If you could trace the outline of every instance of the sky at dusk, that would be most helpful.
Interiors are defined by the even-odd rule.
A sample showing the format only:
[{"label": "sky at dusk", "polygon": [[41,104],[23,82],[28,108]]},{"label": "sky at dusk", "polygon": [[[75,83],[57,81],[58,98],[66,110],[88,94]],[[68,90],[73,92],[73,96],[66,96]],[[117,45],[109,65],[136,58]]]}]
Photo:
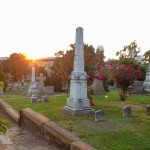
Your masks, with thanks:
[{"label": "sky at dusk", "polygon": [[128,45],[135,40],[140,48],[141,46],[141,54],[144,54],[145,51],[150,50],[150,17],[149,19],[150,11],[149,7],[150,5],[150,0],[0,0],[0,57],[6,57],[15,52],[18,53],[26,54],[30,57],[50,57],[54,56],[54,53],[60,50],[66,50],[70,49],[69,45],[75,43],[75,32],[76,28],[80,26],[84,29],[84,43],[93,45],[96,49],[98,45],[103,45],[105,50],[105,54],[107,58],[115,58],[116,51],[122,49],[124,45]]}]

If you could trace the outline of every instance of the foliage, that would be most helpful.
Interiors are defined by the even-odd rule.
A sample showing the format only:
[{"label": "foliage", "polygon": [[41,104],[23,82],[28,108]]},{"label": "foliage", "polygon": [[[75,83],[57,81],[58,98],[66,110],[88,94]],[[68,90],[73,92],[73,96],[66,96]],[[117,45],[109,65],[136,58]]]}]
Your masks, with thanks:
[{"label": "foliage", "polygon": [[145,63],[149,60],[150,54],[150,50],[149,50],[145,52],[143,56],[144,56],[143,59],[143,60]]},{"label": "foliage", "polygon": [[0,84],[4,84],[1,86],[5,86],[1,88],[5,88],[7,85],[7,79],[5,74],[3,68],[2,64],[0,62],[0,81],[4,82]]},{"label": "foliage", "polygon": [[137,44],[136,41],[133,41],[133,43],[132,41],[130,45],[125,45],[123,49],[117,52],[116,53],[117,57],[118,55],[120,60],[128,58],[131,58],[129,59],[131,62],[132,64],[132,61],[136,58],[134,57],[138,57],[137,56],[140,51],[140,49]]},{"label": "foliage", "polygon": [[10,55],[9,59],[5,60],[2,62],[5,74],[6,73],[11,73],[11,74],[13,77],[13,81],[17,81],[21,79],[22,77],[22,75],[26,75],[30,73],[30,70],[29,63],[26,59],[24,55],[19,53],[14,53]]},{"label": "foliage", "polygon": [[107,67],[108,72],[107,73],[108,78],[112,79],[117,87],[119,91],[120,99],[121,100],[123,101],[127,99],[128,86],[129,86],[133,83],[135,79],[141,78],[142,74],[141,73],[140,68],[136,69],[132,66],[126,65],[120,65],[116,63],[110,63]]},{"label": "foliage", "polygon": [[3,90],[4,89],[4,85],[3,81],[0,81],[0,90]]},{"label": "foliage", "polygon": [[7,119],[1,118],[0,119],[0,134],[4,133],[5,134],[7,130],[7,127],[11,126],[10,125],[10,123]]}]

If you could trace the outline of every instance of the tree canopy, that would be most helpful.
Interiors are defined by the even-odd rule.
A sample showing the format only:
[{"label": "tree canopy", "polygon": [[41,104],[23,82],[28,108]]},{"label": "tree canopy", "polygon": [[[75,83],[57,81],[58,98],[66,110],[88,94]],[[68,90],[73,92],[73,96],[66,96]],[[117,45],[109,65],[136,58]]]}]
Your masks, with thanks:
[{"label": "tree canopy", "polygon": [[16,81],[17,81],[22,78],[22,75],[25,75],[29,73],[30,72],[29,63],[26,59],[24,55],[19,53],[20,54],[16,53],[14,53],[10,55],[9,59],[3,61],[2,63],[4,70],[5,73],[11,73],[13,77],[13,80]]}]

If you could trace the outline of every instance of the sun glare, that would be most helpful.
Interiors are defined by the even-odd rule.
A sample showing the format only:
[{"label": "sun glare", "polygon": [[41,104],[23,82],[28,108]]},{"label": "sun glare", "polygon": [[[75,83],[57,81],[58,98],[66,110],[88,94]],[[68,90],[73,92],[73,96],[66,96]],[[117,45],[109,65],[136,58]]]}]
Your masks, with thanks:
[{"label": "sun glare", "polygon": [[34,53],[32,54],[26,54],[26,58],[30,60],[36,60],[41,58],[42,57]]}]

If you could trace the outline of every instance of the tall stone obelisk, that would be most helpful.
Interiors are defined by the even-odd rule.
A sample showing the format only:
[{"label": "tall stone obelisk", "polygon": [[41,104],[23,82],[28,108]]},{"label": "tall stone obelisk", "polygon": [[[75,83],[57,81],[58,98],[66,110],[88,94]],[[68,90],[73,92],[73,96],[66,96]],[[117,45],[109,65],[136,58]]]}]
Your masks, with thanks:
[{"label": "tall stone obelisk", "polygon": [[35,66],[33,62],[32,67],[31,81],[30,86],[28,92],[28,96],[32,96],[33,95],[37,97],[39,92],[39,89],[38,91],[35,79]]},{"label": "tall stone obelisk", "polygon": [[77,113],[77,115],[81,113],[82,114],[90,113],[91,111],[89,99],[87,97],[87,75],[85,71],[84,70],[84,51],[83,34],[83,28],[79,27],[77,28],[76,29],[76,37],[75,48],[74,65],[74,69],[71,74],[70,77],[70,96],[71,97],[67,98],[67,104],[63,110],[65,111],[63,112],[71,112],[71,114],[76,115]]}]

